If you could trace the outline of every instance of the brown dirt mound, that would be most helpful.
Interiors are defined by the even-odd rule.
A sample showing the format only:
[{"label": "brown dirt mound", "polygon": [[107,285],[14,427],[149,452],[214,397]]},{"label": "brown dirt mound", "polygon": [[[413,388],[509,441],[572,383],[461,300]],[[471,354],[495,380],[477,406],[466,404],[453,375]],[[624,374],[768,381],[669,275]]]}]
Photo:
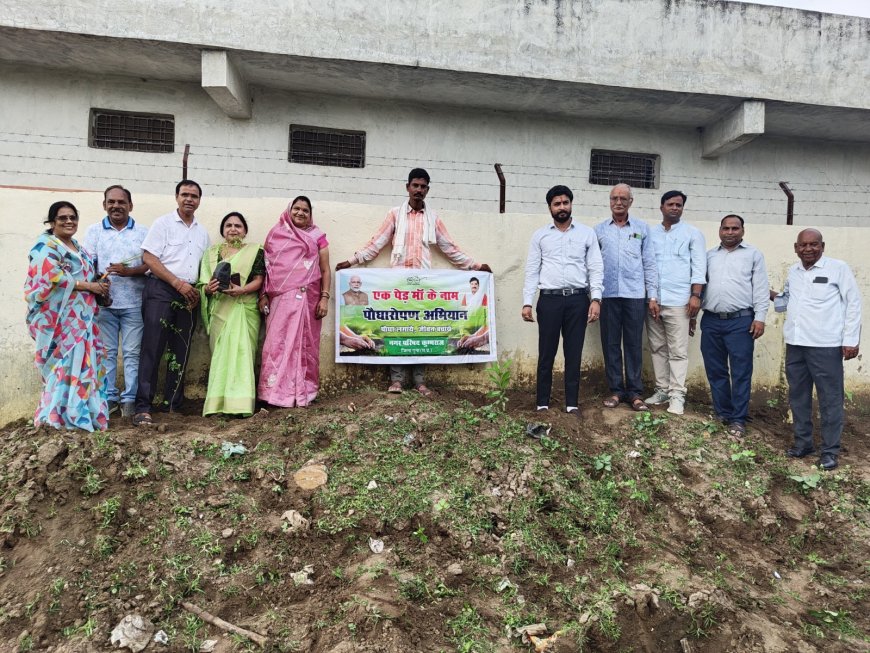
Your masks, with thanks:
[{"label": "brown dirt mound", "polygon": [[[867,652],[870,629],[870,486],[867,479],[868,421],[859,401],[850,406],[840,471],[822,476],[806,461],[790,461],[782,455],[791,433],[781,406],[760,406],[745,441],[730,440],[703,404],[691,403],[685,417],[603,409],[597,396],[584,402],[581,419],[551,410],[545,417],[552,431],[541,440],[526,435],[527,423],[540,420],[526,392],[511,392],[506,413],[467,392],[442,391],[433,401],[355,389],[304,410],[276,410],[244,420],[158,414],[161,427],[144,430],[113,424],[109,434],[57,433],[14,425],[3,430],[0,451],[0,651],[111,651],[110,632],[126,614],[139,614],[167,633],[168,647],[151,641],[146,651],[197,651],[206,639],[217,640],[215,651],[260,650],[258,645],[203,621],[181,607],[187,601],[236,626],[266,636],[266,650],[321,653],[536,650],[516,633],[523,625],[545,623],[542,639],[561,631],[542,651]],[[304,490],[293,475],[310,463],[326,467],[326,485]],[[245,453],[225,453],[226,444],[243,443]]]}]

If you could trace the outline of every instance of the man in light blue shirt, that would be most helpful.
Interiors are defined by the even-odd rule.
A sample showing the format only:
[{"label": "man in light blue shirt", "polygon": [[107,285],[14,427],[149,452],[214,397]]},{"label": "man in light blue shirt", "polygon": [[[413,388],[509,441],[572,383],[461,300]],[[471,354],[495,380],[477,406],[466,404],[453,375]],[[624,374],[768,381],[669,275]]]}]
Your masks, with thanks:
[{"label": "man in light blue shirt", "polygon": [[565,186],[557,185],[549,190],[546,197],[553,224],[539,229],[532,235],[526,264],[522,314],[523,321],[533,322],[532,303],[538,293],[537,311],[539,330],[536,405],[538,411],[548,411],[551,395],[552,371],[561,333],[565,364],[565,399],[566,411],[580,416],[579,405],[580,364],[587,323],[595,322],[599,318],[603,281],[603,265],[597,239],[593,230],[583,225],[573,223],[572,212],[573,193]]},{"label": "man in light blue shirt", "polygon": [[[130,191],[118,184],[105,189],[103,205],[106,215],[100,223],[90,226],[86,233],[83,246],[95,260],[99,275],[111,275],[111,307],[100,307],[97,319],[101,331],[105,352],[102,362],[107,375],[109,415],[120,408],[122,417],[132,416],[136,397],[141,338],[143,330],[142,307],[142,293],[147,267],[143,264],[141,245],[147,234],[147,228],[137,223],[130,214],[133,207]],[[119,338],[124,368],[124,389],[121,393],[116,385]]]},{"label": "man in light blue shirt", "polygon": [[819,462],[821,469],[830,470],[837,469],[844,418],[844,394],[843,361],[858,357],[861,326],[861,298],[853,273],[845,262],[824,256],[825,245],[821,233],[813,228],[799,232],[794,248],[800,262],[790,267],[784,290],[779,296],[772,290],[770,296],[777,312],[787,311],[784,332],[786,347],[786,375],[789,385],[789,399],[794,425],[794,446],[786,452],[789,457],[802,458],[814,453],[812,409],[812,394],[814,385],[818,397],[823,445]]},{"label": "man in light blue shirt", "polygon": [[759,250],[744,242],[744,219],[740,216],[732,214],[721,219],[719,230],[720,244],[707,252],[707,280],[702,305],[704,313],[701,322],[701,350],[715,410],[720,419],[729,426],[729,433],[738,437],[744,436],[748,414],[753,367],[754,341],[763,335],[769,303],[769,285],[764,257]]},{"label": "man in light blue shirt", "polygon": [[628,214],[634,198],[631,189],[627,184],[618,184],[610,192],[611,218],[598,224],[595,229],[604,264],[604,285],[601,312],[601,337],[606,377],[611,395],[604,400],[604,407],[615,408],[623,400],[637,411],[650,410],[642,398],[642,359],[644,318],[648,310],[657,313],[657,269],[648,224]]},{"label": "man in light blue shirt", "polygon": [[680,221],[687,196],[680,191],[672,190],[663,194],[660,208],[663,219],[662,223],[651,228],[651,236],[658,268],[659,312],[656,316],[651,308],[647,320],[647,329],[655,377],[655,393],[645,401],[653,406],[669,402],[668,412],[683,415],[686,391],[685,382],[688,370],[688,342],[690,322],[697,314],[700,307],[703,287],[706,282],[706,257],[704,236],[697,229]]}]

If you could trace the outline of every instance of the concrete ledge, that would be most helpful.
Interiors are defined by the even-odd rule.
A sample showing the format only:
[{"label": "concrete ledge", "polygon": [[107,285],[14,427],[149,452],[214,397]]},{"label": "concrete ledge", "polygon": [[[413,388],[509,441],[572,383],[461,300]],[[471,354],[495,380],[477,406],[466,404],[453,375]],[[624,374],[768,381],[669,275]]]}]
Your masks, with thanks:
[{"label": "concrete ledge", "polygon": [[704,129],[702,145],[702,157],[707,158],[716,158],[740,147],[753,140],[765,131],[765,102],[756,100],[746,100],[737,108],[724,118]]},{"label": "concrete ledge", "polygon": [[250,96],[246,81],[226,51],[220,50],[203,50],[201,53],[202,87],[225,113],[232,118],[250,119],[252,114]]}]

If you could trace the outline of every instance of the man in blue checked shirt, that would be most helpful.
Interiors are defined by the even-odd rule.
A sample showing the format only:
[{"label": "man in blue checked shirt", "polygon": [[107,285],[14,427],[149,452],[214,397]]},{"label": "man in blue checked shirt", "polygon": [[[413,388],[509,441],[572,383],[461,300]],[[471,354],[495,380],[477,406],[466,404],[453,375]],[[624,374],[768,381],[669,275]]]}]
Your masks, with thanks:
[{"label": "man in blue checked shirt", "polygon": [[606,377],[610,393],[603,403],[606,408],[616,408],[623,400],[637,411],[650,410],[642,398],[642,359],[644,319],[647,311],[658,316],[657,289],[657,269],[648,224],[628,214],[633,201],[632,189],[626,184],[618,184],[610,192],[611,218],[598,224],[595,229],[604,264],[603,295],[601,310],[601,337]]},{"label": "man in blue checked shirt", "polygon": [[573,222],[572,213],[573,192],[565,186],[557,185],[548,191],[546,198],[553,223],[534,232],[527,257],[523,295],[522,319],[533,323],[532,306],[535,295],[539,294],[537,305],[539,332],[536,403],[536,411],[548,411],[551,397],[552,371],[561,333],[565,364],[564,378],[566,411],[579,417],[580,364],[587,324],[599,319],[602,288],[603,265],[597,239],[593,230],[584,225]]},{"label": "man in blue checked shirt", "polygon": [[662,194],[661,205],[662,223],[651,228],[651,236],[658,270],[659,314],[651,308],[646,322],[656,385],[654,394],[645,400],[652,405],[669,404],[668,413],[683,414],[686,390],[685,382],[688,370],[688,340],[690,333],[690,322],[697,314],[701,305],[702,290],[706,281],[706,249],[703,235],[695,228],[681,221],[686,195],[677,189]]},{"label": "man in blue checked shirt", "polygon": [[794,249],[800,260],[789,269],[785,287],[780,295],[771,289],[770,296],[777,312],[787,311],[784,332],[786,347],[785,371],[789,386],[789,399],[794,425],[794,445],[786,452],[789,457],[802,458],[814,453],[812,406],[813,386],[818,396],[822,445],[819,467],[829,471],[837,468],[844,418],[844,396],[843,361],[858,357],[861,328],[861,298],[853,273],[845,262],[824,256],[825,244],[821,233],[815,229],[805,229],[798,234]]},{"label": "man in blue checked shirt", "polygon": [[[83,246],[95,260],[99,275],[111,275],[111,307],[100,307],[97,319],[106,353],[102,362],[106,371],[108,386],[109,415],[120,409],[122,418],[132,416],[137,389],[140,348],[143,330],[142,305],[142,293],[147,267],[143,264],[141,245],[147,233],[147,228],[137,223],[130,214],[133,205],[130,191],[118,184],[105,189],[103,205],[106,215],[101,222],[90,226],[85,236]],[[119,338],[124,368],[124,389],[121,393],[116,385]]]}]

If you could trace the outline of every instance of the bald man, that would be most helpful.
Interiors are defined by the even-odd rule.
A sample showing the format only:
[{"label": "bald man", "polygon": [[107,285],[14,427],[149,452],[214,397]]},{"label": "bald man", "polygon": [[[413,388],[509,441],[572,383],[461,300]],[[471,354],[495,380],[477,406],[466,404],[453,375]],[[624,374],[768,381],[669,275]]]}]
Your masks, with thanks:
[{"label": "bald man", "polygon": [[602,403],[608,408],[615,408],[623,401],[637,411],[650,410],[642,398],[643,389],[641,375],[642,367],[643,330],[646,313],[658,315],[657,290],[658,273],[648,225],[630,214],[633,197],[632,189],[626,184],[619,184],[611,189],[609,197],[611,217],[595,226],[595,230],[604,264],[604,282],[600,330],[606,377],[610,394]]},{"label": "bald man", "polygon": [[844,418],[844,395],[843,362],[858,356],[861,322],[861,298],[853,273],[845,262],[824,256],[825,245],[822,234],[817,229],[805,229],[799,233],[793,248],[800,261],[789,269],[786,283],[782,293],[770,292],[777,312],[787,312],[784,330],[786,345],[786,375],[789,385],[789,401],[793,416],[794,432],[794,445],[786,452],[789,457],[802,458],[814,453],[812,409],[812,395],[814,385],[818,396],[822,445],[818,466],[827,471],[837,469]]}]

